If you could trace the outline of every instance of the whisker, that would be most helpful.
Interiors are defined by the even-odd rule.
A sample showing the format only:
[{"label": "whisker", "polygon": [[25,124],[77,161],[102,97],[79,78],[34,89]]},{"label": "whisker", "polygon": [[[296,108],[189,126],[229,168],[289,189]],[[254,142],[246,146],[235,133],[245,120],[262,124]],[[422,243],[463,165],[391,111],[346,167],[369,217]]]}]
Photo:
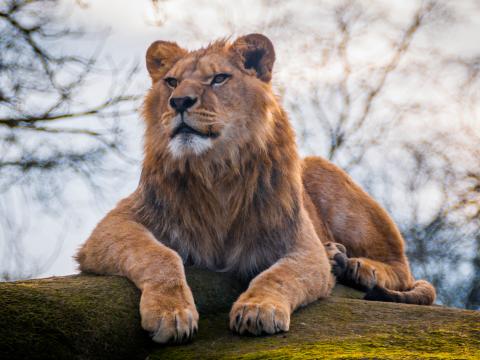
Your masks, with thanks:
[{"label": "whisker", "polygon": [[224,124],[222,122],[218,121],[202,121],[202,125],[209,126],[220,125]]},{"label": "whisker", "polygon": [[196,109],[198,110],[193,110],[193,112],[206,113],[216,115],[216,112],[204,109]]},{"label": "whisker", "polygon": [[197,115],[207,117],[216,117],[217,115],[216,113],[208,111],[202,110],[198,111],[193,111],[190,113]]},{"label": "whisker", "polygon": [[173,118],[174,114],[173,112],[169,111],[164,113],[161,115],[160,121],[163,122],[168,119]]},{"label": "whisker", "polygon": [[174,116],[174,112],[172,111],[166,111],[168,112],[164,112],[162,115],[162,118],[168,116],[172,116],[172,117]]}]

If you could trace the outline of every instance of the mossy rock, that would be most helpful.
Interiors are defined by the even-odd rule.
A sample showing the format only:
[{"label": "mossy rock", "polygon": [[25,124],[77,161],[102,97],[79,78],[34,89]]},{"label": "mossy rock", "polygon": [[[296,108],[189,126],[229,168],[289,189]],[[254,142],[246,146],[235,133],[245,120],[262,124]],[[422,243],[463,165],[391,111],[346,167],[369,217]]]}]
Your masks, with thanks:
[{"label": "mossy rock", "polygon": [[227,275],[189,268],[187,274],[201,316],[199,334],[193,343],[179,346],[160,346],[153,343],[141,328],[138,310],[139,292],[127,279],[113,276],[78,275],[0,284],[0,359],[232,359],[316,359],[320,358],[361,359],[379,358],[384,359],[429,358],[480,359],[480,312],[432,306],[421,306],[363,301],[361,292],[342,286],[337,286],[332,297],[318,301],[293,314],[290,332],[273,336],[253,337],[234,335],[228,329],[228,312],[232,303],[246,286]]}]

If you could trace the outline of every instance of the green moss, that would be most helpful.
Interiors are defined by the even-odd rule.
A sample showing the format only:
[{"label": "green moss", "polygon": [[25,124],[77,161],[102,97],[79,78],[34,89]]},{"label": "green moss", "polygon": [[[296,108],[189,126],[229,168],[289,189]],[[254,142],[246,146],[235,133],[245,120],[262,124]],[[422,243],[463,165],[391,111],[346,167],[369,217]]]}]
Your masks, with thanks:
[{"label": "green moss", "polygon": [[153,359],[194,359],[198,358],[207,359],[307,359],[325,358],[332,359],[370,359],[374,358],[389,359],[476,359],[480,358],[480,346],[468,342],[454,334],[440,334],[433,332],[419,336],[403,335],[364,335],[342,338],[320,339],[316,342],[296,343],[284,346],[272,347],[272,342],[266,341],[264,346],[260,347],[245,343],[243,348],[237,344],[233,346],[227,346],[223,343],[220,347],[217,343],[206,343],[202,350],[185,348],[169,348],[169,350],[158,351],[149,357]]},{"label": "green moss", "polygon": [[[432,343],[428,338],[418,339],[410,339],[409,342],[415,341],[415,346],[411,347],[405,343],[405,338],[396,339],[389,336],[381,335],[383,336],[373,336],[366,339],[338,340],[327,342],[322,342],[315,344],[306,344],[298,346],[289,346],[277,348],[272,350],[247,353],[240,356],[225,356],[224,358],[233,357],[246,360],[257,359],[308,359],[317,358],[340,359],[455,359],[476,359],[480,358],[480,349],[467,348],[455,345],[457,338],[443,338],[443,341]],[[395,342],[400,339],[399,343]]]},{"label": "green moss", "polygon": [[371,358],[444,358],[467,359],[480,358],[480,312],[444,308],[370,302],[354,299],[363,296],[359,292],[343,287],[337,287],[332,298],[319,301],[296,312],[292,318],[290,332],[273,336],[258,337],[238,336],[228,331],[228,313],[230,306],[246,286],[227,275],[189,268],[187,274],[201,317],[198,337],[190,344],[179,346],[155,346],[141,329],[138,311],[139,291],[125,278],[83,275],[10,283],[0,283],[0,359],[143,359],[148,355],[148,359],[206,359],[210,358],[277,359],[337,358],[346,359]]},{"label": "green moss", "polygon": [[[63,359],[82,358],[88,359],[103,358],[106,351],[114,358],[131,358],[135,356],[142,357],[142,348],[151,343],[138,324],[140,320],[137,309],[140,295],[135,288],[129,285],[127,280],[117,277],[76,276],[78,277],[58,278],[10,284],[6,283],[0,284],[0,358],[48,358]],[[148,352],[143,349],[143,356]]]},{"label": "green moss", "polygon": [[211,315],[201,320],[199,336],[192,344],[180,347],[159,347],[150,354],[150,359],[214,359],[218,358],[263,359],[291,359],[330,358],[348,359],[375,358],[442,358],[469,359],[480,358],[480,313],[437,307],[428,307],[370,302],[338,298],[331,298],[311,305],[295,313],[292,319],[290,332],[273,336],[259,337],[240,337],[229,332],[227,326],[228,313]]}]

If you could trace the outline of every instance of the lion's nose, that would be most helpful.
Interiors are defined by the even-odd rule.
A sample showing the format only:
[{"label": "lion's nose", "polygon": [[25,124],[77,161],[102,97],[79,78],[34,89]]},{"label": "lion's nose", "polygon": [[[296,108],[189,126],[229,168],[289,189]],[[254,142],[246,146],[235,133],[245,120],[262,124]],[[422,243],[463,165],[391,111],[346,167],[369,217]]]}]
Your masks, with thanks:
[{"label": "lion's nose", "polygon": [[196,97],[184,96],[186,97],[175,97],[170,99],[170,106],[179,113],[182,113],[191,107],[196,103],[197,99]]}]

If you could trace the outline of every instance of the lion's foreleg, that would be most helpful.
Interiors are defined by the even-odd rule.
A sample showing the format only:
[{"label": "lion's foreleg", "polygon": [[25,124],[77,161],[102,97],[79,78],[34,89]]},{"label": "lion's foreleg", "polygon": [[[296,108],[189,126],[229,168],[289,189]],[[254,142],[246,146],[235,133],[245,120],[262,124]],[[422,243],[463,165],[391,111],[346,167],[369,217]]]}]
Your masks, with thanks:
[{"label": "lion's foreleg", "polygon": [[182,261],[177,253],[158,242],[150,232],[142,225],[130,219],[126,213],[114,210],[99,224],[90,237],[80,250],[77,257],[81,270],[103,274],[115,274],[124,276],[131,280],[142,292],[140,304],[140,310],[143,328],[152,333],[153,340],[162,343],[170,341],[180,342],[188,339],[196,333],[198,316],[191,291],[186,281]]},{"label": "lion's foreleg", "polygon": [[322,297],[328,296],[334,284],[334,277],[331,273],[331,268],[324,247],[318,238],[308,217],[303,214],[296,244],[293,250],[286,256],[252,280],[248,288],[234,304],[230,313],[230,328],[240,333],[246,332],[257,335],[264,333],[271,334],[289,329],[290,315],[298,307],[309,303]]}]

